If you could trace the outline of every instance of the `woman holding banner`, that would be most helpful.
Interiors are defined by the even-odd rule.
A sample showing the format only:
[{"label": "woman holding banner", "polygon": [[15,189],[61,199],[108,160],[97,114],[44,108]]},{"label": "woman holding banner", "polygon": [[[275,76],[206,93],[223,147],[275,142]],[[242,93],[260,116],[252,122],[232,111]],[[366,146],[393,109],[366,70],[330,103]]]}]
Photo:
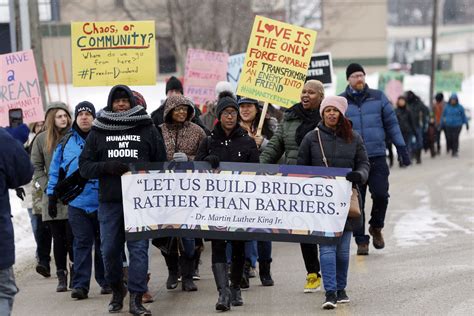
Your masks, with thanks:
[{"label": "woman holding banner", "polygon": [[[228,162],[258,163],[259,159],[259,154],[255,141],[251,139],[245,131],[238,123],[238,105],[235,99],[231,95],[225,96],[221,94],[217,107],[217,114],[218,122],[211,133],[211,136],[205,138],[200,145],[195,161],[208,161],[213,168],[218,168],[220,161]],[[231,241],[232,249],[231,284],[229,289],[229,283],[227,271],[226,246],[226,240],[212,240],[212,269],[219,294],[218,302],[216,304],[216,310],[226,311],[230,310],[230,306],[239,306],[243,305],[240,286],[245,257],[244,249],[245,245],[245,241]]]},{"label": "woman holding banner", "polygon": [[[366,183],[370,166],[364,144],[360,135],[352,129],[352,124],[344,116],[348,106],[345,98],[337,96],[332,96],[324,99],[320,107],[322,119],[315,130],[308,133],[304,138],[301,144],[298,155],[298,164],[303,165],[349,168],[353,170],[346,175],[346,179],[354,185]],[[323,277],[326,294],[326,299],[322,306],[325,310],[337,307],[337,303],[349,303],[349,298],[345,292],[349,264],[350,244],[353,229],[356,225],[360,225],[361,217],[354,219],[347,219],[343,234],[337,245],[320,245],[321,272]]]},{"label": "woman holding banner", "polygon": [[[277,128],[277,124],[276,119],[270,118],[265,118],[261,135],[257,135],[257,131],[262,111],[257,100],[248,98],[241,98],[238,102],[239,108],[240,124],[242,128],[246,130],[248,134],[256,143],[258,150],[262,152],[272,137]],[[245,251],[246,257],[241,285],[242,288],[249,288],[250,267],[255,267],[255,258],[252,258],[252,251],[253,247],[256,247],[258,256],[259,268],[259,274],[261,282],[263,286],[273,286],[274,282],[271,276],[270,267],[272,260],[271,255],[272,245],[270,241],[248,241],[246,244]]]},{"label": "woman holding banner", "polygon": [[[260,162],[267,164],[277,164],[284,155],[284,163],[290,165],[295,165],[297,161],[298,151],[300,145],[305,135],[314,129],[321,120],[319,109],[320,104],[324,97],[324,88],[322,82],[315,80],[310,80],[305,83],[300,97],[301,102],[296,104],[286,111],[283,120],[278,129],[260,156]],[[304,293],[309,293],[317,291],[321,285],[320,266],[318,256],[317,244],[301,244],[301,249],[307,273],[306,282],[304,288]]]},{"label": "woman holding banner", "polygon": [[[194,104],[187,98],[181,95],[173,95],[168,98],[164,110],[164,123],[160,125],[166,149],[167,160],[179,162],[193,161],[201,142],[206,136],[204,130],[199,126],[191,121],[195,115]],[[193,281],[193,277],[195,265],[195,238],[182,237],[181,240],[183,248],[180,259],[181,266],[182,286],[182,291],[196,291],[197,287]],[[167,261],[171,259],[165,257],[174,254],[169,254],[164,257]]]}]

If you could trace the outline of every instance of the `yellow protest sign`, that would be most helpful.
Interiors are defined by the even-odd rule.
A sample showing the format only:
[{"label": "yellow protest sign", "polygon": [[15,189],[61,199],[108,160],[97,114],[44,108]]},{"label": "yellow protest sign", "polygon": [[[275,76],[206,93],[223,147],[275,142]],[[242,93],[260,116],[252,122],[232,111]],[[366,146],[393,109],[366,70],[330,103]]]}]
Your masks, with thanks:
[{"label": "yellow protest sign", "polygon": [[155,27],[154,21],[113,21],[111,22],[71,22],[72,73],[73,86],[110,86],[118,84],[135,85],[156,85],[156,60]]},{"label": "yellow protest sign", "polygon": [[260,16],[256,16],[249,42],[244,64],[238,85],[237,94],[243,96],[267,102],[288,108],[299,101],[301,92],[306,78],[307,72],[317,35],[316,31],[281,22]]}]

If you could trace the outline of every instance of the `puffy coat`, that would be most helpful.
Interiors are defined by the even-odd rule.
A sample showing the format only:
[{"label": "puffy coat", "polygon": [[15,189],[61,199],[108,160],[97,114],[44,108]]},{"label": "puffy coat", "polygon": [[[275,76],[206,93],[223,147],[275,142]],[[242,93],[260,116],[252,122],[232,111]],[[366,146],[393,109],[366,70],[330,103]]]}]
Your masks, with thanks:
[{"label": "puffy coat", "polygon": [[[353,139],[351,143],[348,143],[343,139],[335,135],[334,131],[319,123],[318,128],[319,128],[322,145],[327,161],[329,167],[349,168],[360,173],[363,184],[367,181],[370,167],[365,146],[361,137],[357,132],[353,131]],[[297,165],[321,166],[325,167],[317,133],[314,129],[305,136],[301,144],[298,154]],[[346,222],[345,230],[352,230],[355,225],[359,225],[360,219],[349,219]]]},{"label": "puffy coat", "polygon": [[[49,179],[47,187],[47,194],[52,196],[58,182],[59,172],[62,168],[66,173],[66,177],[70,176],[73,173],[79,168],[79,157],[85,145],[85,141],[73,127],[70,132],[66,134],[65,139],[61,140],[54,151],[49,170]],[[68,204],[72,206],[83,210],[88,213],[92,213],[98,209],[98,179],[90,179],[86,184],[82,193]],[[64,144],[63,142],[67,140]]]},{"label": "puffy coat", "polygon": [[359,133],[364,141],[369,158],[373,157],[386,156],[386,145],[385,140],[388,135],[396,147],[405,145],[395,113],[390,102],[382,91],[371,89],[366,85],[361,95],[356,95],[348,85],[346,91],[339,95],[346,98],[348,102],[348,108],[345,115],[353,124],[353,129]]},{"label": "puffy coat", "polygon": [[173,154],[177,152],[181,152],[185,153],[190,161],[194,160],[197,151],[201,142],[206,136],[206,134],[200,126],[191,122],[194,116],[195,111],[193,106],[189,107],[187,119],[183,124],[175,124],[171,123],[171,118],[169,117],[172,113],[173,109],[179,105],[168,102],[166,103],[164,113],[165,121],[166,122],[160,125],[161,130],[166,149],[167,157],[168,161],[173,159]]},{"label": "puffy coat", "polygon": [[58,212],[56,218],[51,218],[48,213],[48,196],[46,193],[48,182],[49,169],[53,155],[49,153],[46,147],[46,142],[47,134],[45,130],[44,132],[39,133],[33,143],[31,154],[31,159],[34,169],[33,181],[35,186],[38,185],[42,192],[41,203],[37,206],[41,207],[42,221],[61,220],[68,219],[67,206],[64,205],[58,200],[57,208]]},{"label": "puffy coat", "polygon": [[283,120],[275,133],[263,151],[260,156],[260,163],[273,164],[277,163],[284,154],[284,163],[290,165],[295,165],[297,161],[298,151],[299,147],[296,141],[296,130],[303,121],[291,108],[285,112]]},{"label": "puffy coat", "polygon": [[15,260],[14,232],[11,217],[11,208],[9,198],[9,189],[14,189],[26,184],[31,180],[33,173],[33,167],[31,164],[29,156],[21,144],[10,135],[2,128],[0,128],[0,219],[0,230],[1,234],[0,243],[0,270],[6,269],[10,267],[14,264]]},{"label": "puffy coat", "polygon": [[[458,103],[458,99],[456,94],[453,94],[444,108],[443,113],[441,117],[441,127],[459,127],[464,124],[468,125],[467,116],[466,118],[464,107]],[[456,105],[450,105],[451,100],[456,100]]]},{"label": "puffy coat", "polygon": [[411,134],[411,135],[415,135],[416,133],[416,128],[411,111],[405,106],[406,107],[399,107],[395,109],[396,116],[399,123],[400,129],[403,135],[407,136]]},{"label": "puffy coat", "polygon": [[238,124],[228,137],[218,122],[211,133],[211,136],[206,137],[201,143],[195,158],[196,161],[201,161],[209,155],[214,155],[218,156],[221,162],[236,162],[259,163],[259,153],[255,142]]}]

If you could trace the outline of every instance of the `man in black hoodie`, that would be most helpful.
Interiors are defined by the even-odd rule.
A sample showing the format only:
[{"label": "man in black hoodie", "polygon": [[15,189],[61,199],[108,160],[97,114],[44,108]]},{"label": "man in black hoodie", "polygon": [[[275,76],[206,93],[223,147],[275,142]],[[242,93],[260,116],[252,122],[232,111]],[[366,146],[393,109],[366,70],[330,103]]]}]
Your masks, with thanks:
[{"label": "man in black hoodie", "polygon": [[[102,248],[102,253],[105,269],[105,276],[113,291],[113,296],[109,306],[109,312],[119,312],[123,306],[123,301],[126,291],[122,282],[122,253],[125,239],[123,209],[121,189],[121,176],[129,170],[128,164],[140,162],[157,162],[166,160],[165,149],[162,138],[142,106],[137,105],[131,90],[126,85],[117,85],[112,88],[109,94],[107,106],[100,117],[94,120],[92,129],[88,137],[79,161],[81,175],[86,178],[99,178],[99,202],[98,217],[100,225]],[[134,315],[152,315],[142,304],[142,296],[147,290],[148,250],[148,240],[127,241],[130,256],[128,289],[130,293],[130,313]]]}]

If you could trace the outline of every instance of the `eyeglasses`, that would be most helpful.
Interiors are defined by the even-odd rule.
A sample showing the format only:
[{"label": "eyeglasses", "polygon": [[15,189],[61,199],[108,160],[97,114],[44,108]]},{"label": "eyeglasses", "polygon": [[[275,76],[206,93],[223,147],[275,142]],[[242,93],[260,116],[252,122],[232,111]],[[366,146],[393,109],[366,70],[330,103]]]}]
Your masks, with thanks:
[{"label": "eyeglasses", "polygon": [[235,111],[225,111],[221,113],[223,114],[222,115],[226,116],[226,117],[228,116],[235,117],[239,114]]},{"label": "eyeglasses", "polygon": [[183,113],[187,112],[188,108],[187,106],[180,106],[182,107],[177,107],[173,109],[173,112],[177,113],[179,112],[183,112]]},{"label": "eyeglasses", "polygon": [[365,74],[352,74],[354,75],[350,75],[349,78],[354,79],[362,78],[365,77]]}]

